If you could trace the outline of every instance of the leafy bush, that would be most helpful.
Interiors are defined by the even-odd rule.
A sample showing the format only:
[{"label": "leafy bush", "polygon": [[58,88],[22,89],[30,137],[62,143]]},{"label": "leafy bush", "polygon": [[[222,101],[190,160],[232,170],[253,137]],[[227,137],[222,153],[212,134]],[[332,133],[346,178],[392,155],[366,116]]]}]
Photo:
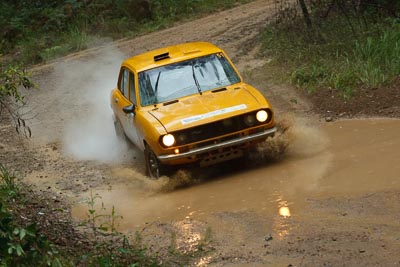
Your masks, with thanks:
[{"label": "leafy bush", "polygon": [[23,228],[16,226],[11,215],[0,202],[0,265],[5,266],[62,266],[61,262],[57,256],[58,253],[43,235],[39,234],[35,225],[33,224]]},{"label": "leafy bush", "polygon": [[24,70],[22,70],[18,67],[10,66],[1,73],[0,74],[0,101],[6,101],[7,97],[11,97],[17,102],[22,102],[24,98],[19,91],[19,86],[23,86],[24,88],[28,89],[34,86],[32,82],[30,81],[28,73]]},{"label": "leafy bush", "polygon": [[39,233],[34,223],[24,227],[17,224],[12,215],[7,209],[7,202],[12,198],[18,197],[18,187],[14,173],[9,172],[4,166],[0,164],[0,266],[62,266],[60,259],[57,256],[58,252],[48,241],[45,237]]},{"label": "leafy bush", "polygon": [[9,53],[20,52],[19,59],[28,64],[51,60],[60,55],[86,48],[93,39],[106,36],[117,38],[139,34],[143,32],[155,30],[169,26],[172,22],[230,7],[238,3],[249,1],[247,0],[225,0],[221,1],[203,0],[112,0],[87,1],[79,0],[55,1],[50,0],[38,1],[19,1],[5,0],[0,2],[0,48],[3,53]]},{"label": "leafy bush", "polygon": [[18,187],[16,182],[16,178],[15,174],[10,172],[7,168],[0,163],[0,193],[2,197],[2,199],[6,197],[11,198],[16,196],[18,191]]},{"label": "leafy bush", "polygon": [[22,88],[29,89],[35,87],[33,83],[30,78],[30,74],[25,71],[20,69],[19,67],[10,66],[0,73],[0,116],[4,110],[10,116],[14,123],[17,132],[22,132],[25,136],[29,137],[31,136],[31,132],[30,128],[26,125],[24,118],[23,119],[19,112],[20,105],[24,105],[24,97],[19,90],[21,86]]}]

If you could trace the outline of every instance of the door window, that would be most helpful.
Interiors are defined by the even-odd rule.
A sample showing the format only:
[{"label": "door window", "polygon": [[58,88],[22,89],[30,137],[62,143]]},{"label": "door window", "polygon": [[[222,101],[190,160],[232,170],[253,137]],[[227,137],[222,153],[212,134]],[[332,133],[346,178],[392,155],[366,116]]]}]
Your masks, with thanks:
[{"label": "door window", "polygon": [[129,99],[129,92],[128,90],[129,82],[128,78],[129,72],[127,69],[122,69],[121,77],[120,82],[119,88],[123,95],[128,99]]}]

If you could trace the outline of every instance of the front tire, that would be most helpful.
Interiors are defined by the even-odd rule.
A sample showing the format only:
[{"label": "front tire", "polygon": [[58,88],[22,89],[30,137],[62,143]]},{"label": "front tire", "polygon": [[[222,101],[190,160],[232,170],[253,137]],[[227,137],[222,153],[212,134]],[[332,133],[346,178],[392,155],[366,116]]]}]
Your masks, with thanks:
[{"label": "front tire", "polygon": [[154,153],[148,145],[146,145],[144,152],[145,158],[147,175],[151,178],[154,179],[158,179],[166,173],[166,167],[159,161]]}]

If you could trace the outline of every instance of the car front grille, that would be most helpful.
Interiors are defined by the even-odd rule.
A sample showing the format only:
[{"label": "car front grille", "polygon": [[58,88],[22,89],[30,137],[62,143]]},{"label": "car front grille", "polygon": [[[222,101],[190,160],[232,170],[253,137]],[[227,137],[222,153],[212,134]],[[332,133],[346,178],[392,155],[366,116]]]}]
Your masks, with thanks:
[{"label": "car front grille", "polygon": [[268,113],[268,121],[261,123],[256,120],[256,112],[248,113],[218,121],[190,128],[172,133],[175,137],[176,141],[176,146],[189,145],[187,144],[198,143],[202,141],[207,141],[201,144],[204,145],[209,144],[213,142],[220,142],[238,137],[237,132],[263,125],[268,123],[272,118],[272,113],[270,110],[266,110]]}]

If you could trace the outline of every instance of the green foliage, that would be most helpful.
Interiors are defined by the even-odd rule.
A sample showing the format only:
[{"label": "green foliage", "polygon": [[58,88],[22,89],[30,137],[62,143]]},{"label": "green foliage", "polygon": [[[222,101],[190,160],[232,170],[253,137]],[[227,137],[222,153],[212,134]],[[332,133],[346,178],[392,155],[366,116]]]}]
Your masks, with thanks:
[{"label": "green foliage", "polygon": [[[117,214],[113,205],[110,215],[103,212],[107,210],[102,202],[99,211],[97,203],[101,198],[101,196],[91,191],[89,197],[85,200],[88,206],[87,215],[87,221],[81,224],[84,225],[88,225],[93,231],[98,239],[94,250],[93,250],[88,254],[83,255],[79,261],[80,264],[91,266],[102,266],[106,267],[117,266],[158,266],[156,259],[153,258],[145,254],[145,249],[142,248],[138,237],[137,241],[134,245],[130,244],[127,236],[119,232],[116,228],[116,221],[123,218]],[[108,237],[112,237],[111,241],[105,241],[102,237]]]},{"label": "green foliage", "polygon": [[[93,266],[159,266],[157,259],[146,254],[146,249],[142,243],[142,237],[138,231],[132,239],[133,243],[131,244],[127,236],[119,232],[116,228],[116,220],[123,218],[117,215],[113,206],[110,214],[104,213],[106,210],[104,204],[99,205],[100,195],[95,194],[91,191],[89,197],[84,201],[88,204],[87,217],[87,221],[82,224],[90,227],[97,238],[97,242],[95,248],[88,253],[83,255],[76,265]],[[211,244],[213,235],[210,227],[208,227],[202,237],[198,241],[197,245],[186,251],[181,251],[178,247],[178,242],[177,233],[173,231],[170,232],[170,243],[168,247],[169,254],[167,259],[162,259],[166,266],[188,266],[193,260],[209,253],[212,249],[209,245]]]},{"label": "green foliage", "polygon": [[5,101],[6,98],[9,97],[13,98],[16,102],[22,102],[24,98],[19,91],[19,87],[22,86],[26,89],[34,87],[34,85],[31,81],[29,77],[30,75],[25,70],[21,70],[18,66],[10,66],[0,74],[0,101]]},{"label": "green foliage", "polygon": [[16,196],[19,188],[16,182],[16,177],[15,173],[11,173],[7,168],[0,163],[0,193],[3,199],[4,197],[11,198]]},{"label": "green foliage", "polygon": [[[270,25],[262,34],[263,53],[272,58],[271,66],[277,66],[278,71],[283,65],[288,73],[288,78],[294,85],[307,89],[310,93],[322,88],[332,88],[345,98],[351,97],[357,87],[373,88],[378,87],[389,83],[400,74],[400,20],[386,16],[382,10],[373,10],[369,7],[362,13],[352,13],[352,9],[344,9],[333,6],[326,10],[323,6],[312,7],[312,12],[313,29],[305,27],[303,20],[295,11],[286,9],[280,12],[275,22]],[[330,3],[343,4],[342,2],[326,1]],[[286,11],[286,16],[281,14]]]},{"label": "green foliage", "polygon": [[[21,225],[14,219],[15,214],[7,208],[10,203],[14,203],[20,201],[24,196],[20,192],[20,185],[18,185],[15,173],[10,171],[0,163],[0,266],[73,266],[77,265],[84,266],[158,266],[156,259],[145,254],[145,249],[138,243],[134,245],[130,244],[127,237],[116,231],[115,226],[115,220],[119,217],[113,208],[111,215],[105,217],[109,219],[107,223],[102,222],[100,225],[97,225],[99,219],[103,217],[95,209],[95,201],[100,197],[91,195],[89,213],[89,222],[94,224],[96,234],[101,233],[93,248],[88,254],[84,254],[79,258],[74,258],[71,262],[67,260],[66,255],[61,255],[55,247],[48,240],[44,235],[40,233],[40,229],[33,223],[26,225]],[[112,238],[107,240],[106,232],[110,233]]]},{"label": "green foliage", "polygon": [[1,202],[0,204],[0,265],[5,266],[62,266],[60,259],[57,256],[58,253],[43,235],[39,234],[35,225],[32,224],[24,228],[19,227],[14,224],[12,217],[3,206]]},{"label": "green foliage", "polygon": [[[93,195],[93,192],[91,191],[89,196],[86,201],[88,206],[87,215],[87,221],[82,224],[85,225],[89,225],[94,232],[96,232],[99,230],[104,233],[119,234],[116,228],[116,221],[124,217],[117,215],[116,211],[114,206],[112,207],[111,214],[107,214],[101,213],[96,209],[96,200],[101,198],[101,196],[97,194]],[[105,211],[106,209],[103,202],[99,211]]]},{"label": "green foliage", "polygon": [[238,3],[246,2],[249,0],[223,0],[219,1],[205,0],[110,0],[88,1],[77,0],[57,1],[46,0],[42,1],[17,1],[5,0],[0,2],[0,48],[1,53],[20,53],[19,60],[29,64],[51,60],[57,56],[87,48],[92,40],[99,36],[117,38],[136,35],[145,32],[167,27],[176,21],[231,7]]},{"label": "green foliage", "polygon": [[390,23],[388,28],[383,30],[382,34],[380,36],[368,37],[362,42],[356,40],[353,55],[355,63],[358,67],[356,71],[361,83],[362,83],[369,87],[376,87],[389,82],[395,77],[400,74],[400,21],[394,21]]},{"label": "green foliage", "polygon": [[62,266],[57,250],[51,245],[45,237],[39,233],[37,227],[33,224],[23,227],[16,223],[11,213],[8,211],[6,206],[8,201],[12,198],[18,197],[19,191],[16,181],[15,174],[8,171],[6,167],[0,164],[0,266]]},{"label": "green foliage", "polygon": [[4,109],[10,116],[13,121],[15,126],[18,133],[22,132],[25,136],[30,137],[31,135],[31,131],[18,111],[20,105],[24,105],[24,97],[21,93],[19,89],[22,87],[28,89],[35,87],[33,83],[30,78],[30,74],[16,66],[10,66],[4,70],[0,74],[0,116]]}]

